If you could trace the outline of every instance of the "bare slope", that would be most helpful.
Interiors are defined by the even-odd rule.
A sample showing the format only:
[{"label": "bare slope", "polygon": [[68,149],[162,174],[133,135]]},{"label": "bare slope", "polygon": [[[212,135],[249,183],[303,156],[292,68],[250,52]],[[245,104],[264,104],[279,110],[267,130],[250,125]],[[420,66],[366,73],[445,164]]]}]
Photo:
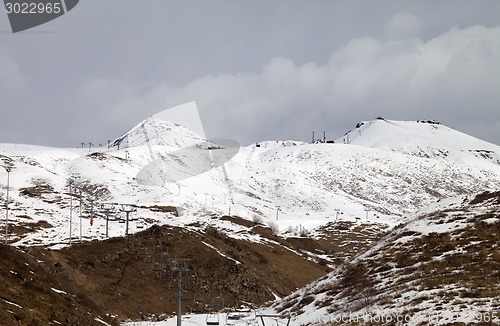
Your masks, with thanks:
[{"label": "bare slope", "polygon": [[183,311],[206,312],[210,310],[218,310],[243,304],[258,305],[274,299],[276,295],[284,296],[325,274],[330,270],[324,263],[299,251],[300,244],[294,245],[276,237],[268,229],[240,219],[225,217],[236,223],[247,224],[246,231],[262,241],[251,241],[229,237],[223,230],[207,225],[194,225],[184,228],[157,226],[131,236],[114,238],[104,241],[87,242],[59,250],[50,250],[40,247],[17,249],[2,244],[0,280],[4,285],[0,290],[0,301],[2,325],[44,325],[52,323],[98,325],[97,317],[112,323],[129,319],[136,320],[164,318],[176,312],[177,300],[178,274],[173,270],[175,266],[185,268],[183,272]]},{"label": "bare slope", "polygon": [[344,265],[325,277],[280,302],[276,307],[278,311],[292,311],[300,314],[296,319],[302,323],[315,324],[322,322],[334,325],[336,321],[351,317],[352,324],[379,324],[382,317],[387,324],[397,324],[397,318],[404,318],[409,325],[445,324],[499,321],[500,273],[500,192],[482,194],[470,199],[444,206],[438,211],[422,215],[407,224],[398,227],[376,246],[350,263]]}]

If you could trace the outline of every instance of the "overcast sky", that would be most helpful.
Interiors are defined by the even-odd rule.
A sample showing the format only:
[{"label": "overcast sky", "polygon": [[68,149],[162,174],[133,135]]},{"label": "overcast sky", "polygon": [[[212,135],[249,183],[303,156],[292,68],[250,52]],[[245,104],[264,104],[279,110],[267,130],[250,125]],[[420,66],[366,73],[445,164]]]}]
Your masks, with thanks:
[{"label": "overcast sky", "polygon": [[312,131],[327,132],[328,138],[337,139],[362,120],[372,120],[378,116],[398,120],[435,119],[452,128],[500,145],[500,0],[405,1],[268,0],[82,0],[74,9],[57,19],[27,31],[12,34],[5,11],[0,12],[0,143],[19,143],[71,147],[90,141],[105,144],[107,139],[114,139],[150,115],[185,102],[196,101],[208,138],[231,138],[243,144],[259,141],[283,139],[310,140]]}]

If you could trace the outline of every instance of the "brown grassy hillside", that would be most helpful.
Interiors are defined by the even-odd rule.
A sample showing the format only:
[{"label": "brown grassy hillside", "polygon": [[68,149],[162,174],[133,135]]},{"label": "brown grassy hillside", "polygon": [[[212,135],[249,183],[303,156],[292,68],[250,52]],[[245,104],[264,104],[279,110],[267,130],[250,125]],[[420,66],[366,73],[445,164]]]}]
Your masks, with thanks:
[{"label": "brown grassy hillside", "polygon": [[[327,273],[329,269],[324,262],[314,260],[301,250],[301,240],[295,240],[295,246],[290,242],[278,238],[261,226],[257,226],[256,230],[265,241],[259,243],[235,239],[210,226],[195,225],[185,228],[155,226],[135,235],[79,244],[60,250],[49,250],[42,247],[16,248],[4,245],[0,246],[1,254],[0,282],[6,286],[0,288],[1,325],[46,325],[57,322],[65,324],[97,325],[96,316],[109,323],[126,320],[157,319],[174,312],[177,302],[177,273],[172,272],[173,259],[177,258],[177,263],[187,261],[183,278],[184,311],[203,311],[239,305],[245,303],[257,305],[274,299],[274,295],[284,296]],[[236,218],[230,218],[239,223],[249,223],[249,232],[256,227],[253,223]]]},{"label": "brown grassy hillside", "polygon": [[[324,325],[338,325],[335,319],[347,316],[360,316],[358,324],[369,325],[379,325],[378,321],[366,321],[363,316],[385,315],[394,318],[383,324],[396,325],[395,316],[401,316],[418,325],[433,324],[437,319],[445,325],[463,325],[477,322],[484,325],[500,324],[500,192],[482,194],[467,202],[423,216],[397,228],[374,248],[353,261],[343,265],[327,276],[282,301],[277,307],[278,311],[295,312],[307,320],[306,311],[322,311]],[[437,318],[433,321],[429,316]]]}]

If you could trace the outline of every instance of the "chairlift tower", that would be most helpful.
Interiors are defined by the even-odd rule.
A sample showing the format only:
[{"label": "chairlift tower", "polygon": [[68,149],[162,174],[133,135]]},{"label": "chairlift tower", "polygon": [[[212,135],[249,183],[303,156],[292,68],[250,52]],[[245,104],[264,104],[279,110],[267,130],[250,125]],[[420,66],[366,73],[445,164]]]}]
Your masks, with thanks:
[{"label": "chairlift tower", "polygon": [[82,241],[82,213],[83,199],[82,192],[81,188],[76,188],[79,190],[80,194],[80,198],[79,213],[80,224],[79,233],[79,237],[81,243]]},{"label": "chairlift tower", "polygon": [[74,181],[73,179],[68,179],[67,184],[68,188],[69,186],[70,203],[70,207],[69,226],[69,245],[71,245],[72,237],[72,224],[73,200],[73,191],[77,189],[73,187]]},{"label": "chairlift tower", "polygon": [[[67,182],[70,184],[70,188],[71,198],[72,200],[73,194],[74,193],[79,192],[79,210],[80,226],[79,234],[80,243],[82,240],[82,213],[83,197],[82,186],[79,181],[79,176],[76,176],[71,179]],[[71,240],[72,236],[71,227],[72,229],[72,224],[71,220],[70,221],[70,242]],[[70,212],[70,219],[71,219],[72,219],[72,215]],[[72,207],[72,201],[71,199],[70,204]]]},{"label": "chairlift tower", "polygon": [[176,271],[178,275],[178,296],[177,319],[177,326],[181,326],[182,316],[182,281],[183,273],[189,272],[189,267],[190,259],[175,259],[175,258],[170,260],[170,270],[175,273]]},{"label": "chairlift tower", "polygon": [[8,242],[8,224],[9,202],[9,198],[10,178],[10,173],[12,169],[10,166],[6,166],[8,167],[4,167],[7,173],[7,185],[6,202],[6,206],[5,225],[5,244],[9,243]]},{"label": "chairlift tower", "polygon": [[91,205],[90,218],[92,219],[94,216],[94,203],[96,200],[97,199],[93,198],[91,200],[90,198]]},{"label": "chairlift tower", "polygon": [[103,204],[102,203],[101,208],[106,214],[106,227],[105,234],[106,238],[108,238],[109,222],[109,217],[110,213],[115,211],[114,206],[113,204]]},{"label": "chairlift tower", "polygon": [[[152,160],[154,160],[154,156],[152,148],[150,141],[150,139],[145,126],[145,124],[144,122],[141,126],[142,131],[150,154]],[[149,122],[151,118],[150,116],[146,122]]]},{"label": "chairlift tower", "polygon": [[73,235],[72,234],[72,230],[73,226],[72,221],[73,219],[72,214],[73,210],[77,207],[73,207],[73,194],[77,192],[78,191],[81,193],[79,194],[80,200],[79,211],[80,219],[80,242],[82,238],[81,230],[82,226],[82,211],[81,213],[82,207],[82,192],[80,184],[78,182],[78,177],[76,177],[68,179],[67,184],[69,186],[70,202],[70,211],[69,232],[69,244],[71,245]]},{"label": "chairlift tower", "polygon": [[335,222],[339,221],[338,220],[339,213],[340,215],[341,213],[339,209],[335,209],[335,214],[336,212],[335,218]]},{"label": "chairlift tower", "polygon": [[125,212],[126,216],[126,226],[125,235],[129,235],[129,216],[131,212],[134,212],[138,210],[134,207],[134,206],[126,204],[121,204],[122,209],[120,210],[123,212]]}]

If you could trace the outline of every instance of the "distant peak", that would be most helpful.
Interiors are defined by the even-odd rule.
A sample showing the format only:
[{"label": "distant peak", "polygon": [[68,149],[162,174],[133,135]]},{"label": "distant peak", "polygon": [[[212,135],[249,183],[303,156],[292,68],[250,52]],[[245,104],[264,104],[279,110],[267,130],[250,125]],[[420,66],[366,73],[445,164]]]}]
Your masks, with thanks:
[{"label": "distant peak", "polygon": [[119,148],[130,147],[144,145],[159,145],[179,148],[189,146],[203,141],[202,137],[201,137],[194,132],[176,123],[151,116],[139,123],[114,141],[111,146]]},{"label": "distant peak", "polygon": [[342,139],[336,141],[342,143],[386,150],[423,158],[437,158],[455,162],[466,162],[467,160],[479,158],[495,164],[500,164],[500,147],[448,127],[433,119],[407,121],[389,120],[379,117],[374,120],[368,121],[362,121],[356,124],[355,128],[347,132]]}]

